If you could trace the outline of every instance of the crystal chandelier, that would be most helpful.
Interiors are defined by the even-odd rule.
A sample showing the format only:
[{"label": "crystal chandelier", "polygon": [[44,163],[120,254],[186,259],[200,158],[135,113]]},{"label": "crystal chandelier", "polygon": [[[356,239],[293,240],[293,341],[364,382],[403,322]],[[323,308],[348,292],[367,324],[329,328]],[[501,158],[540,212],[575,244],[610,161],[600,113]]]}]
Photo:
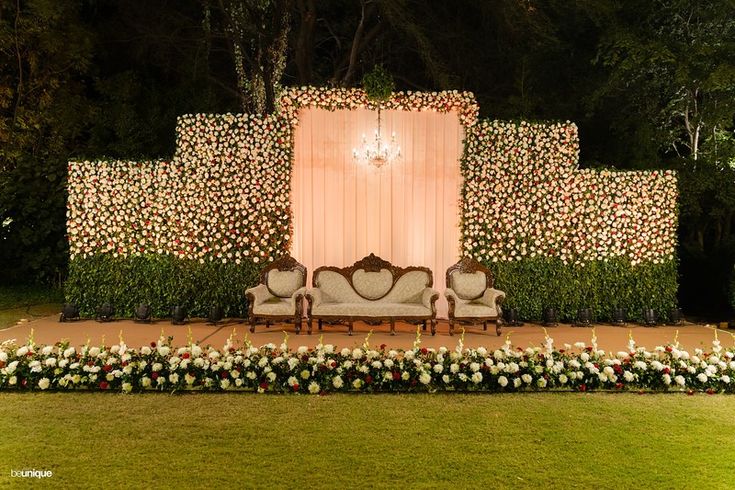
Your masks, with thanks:
[{"label": "crystal chandelier", "polygon": [[378,111],[378,123],[373,141],[369,141],[365,135],[362,136],[362,146],[353,150],[353,156],[354,160],[369,164],[379,168],[394,161],[401,157],[401,151],[396,142],[396,134],[393,132],[389,141],[384,143],[381,134],[381,112],[379,106]]}]

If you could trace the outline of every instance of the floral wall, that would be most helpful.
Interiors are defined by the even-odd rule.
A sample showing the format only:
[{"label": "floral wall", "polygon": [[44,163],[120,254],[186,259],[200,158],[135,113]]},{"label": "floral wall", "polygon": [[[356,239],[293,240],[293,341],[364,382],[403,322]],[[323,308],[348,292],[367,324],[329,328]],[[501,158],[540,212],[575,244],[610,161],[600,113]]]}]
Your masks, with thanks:
[{"label": "floral wall", "polygon": [[[71,261],[66,299],[79,303],[88,316],[104,301],[114,302],[121,314],[130,314],[138,302],[152,302],[157,315],[166,316],[171,305],[184,303],[192,314],[204,315],[213,303],[224,305],[231,315],[244,315],[244,289],[256,281],[261,264],[289,251],[291,218],[289,205],[293,131],[301,107],[336,109],[374,107],[362,90],[291,88],[282,93],[279,114],[265,117],[242,114],[180,116],[177,129],[177,151],[171,161],[82,161],[69,163],[68,231]],[[676,304],[676,178],[671,172],[577,171],[578,145],[577,129],[572,123],[540,124],[480,121],[473,94],[450,91],[437,93],[396,93],[382,107],[401,110],[456,112],[467,133],[463,160],[462,251],[492,266],[500,286],[507,290],[510,305],[520,307],[527,318],[539,317],[542,306],[556,305],[569,315],[575,307],[592,306],[601,318],[609,305],[599,284],[604,285],[635,310],[646,303],[663,308]],[[576,285],[562,295],[555,289],[563,279]]]}]

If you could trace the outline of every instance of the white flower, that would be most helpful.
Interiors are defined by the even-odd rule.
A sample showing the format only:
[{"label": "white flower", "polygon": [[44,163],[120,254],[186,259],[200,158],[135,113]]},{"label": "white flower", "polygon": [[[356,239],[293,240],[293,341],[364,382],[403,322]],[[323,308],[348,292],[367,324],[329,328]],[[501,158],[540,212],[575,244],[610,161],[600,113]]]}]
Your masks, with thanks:
[{"label": "white flower", "polygon": [[504,376],[500,376],[498,379],[498,384],[502,387],[506,387],[508,383],[508,379]]},{"label": "white flower", "polygon": [[478,372],[480,369],[480,364],[476,362],[474,362],[470,364],[470,370],[473,372]]},{"label": "white flower", "polygon": [[342,388],[343,385],[343,381],[341,377],[340,376],[336,376],[332,378],[332,384],[334,387],[334,388],[338,389]]},{"label": "white flower", "polygon": [[520,378],[515,378],[514,377],[513,382],[515,388],[519,388],[521,386],[522,382]]},{"label": "white flower", "polygon": [[311,373],[309,370],[305,369],[303,370],[302,370],[300,374],[301,378],[305,380],[311,377]]},{"label": "white flower", "polygon": [[[177,373],[173,373],[169,375],[168,379],[170,383],[174,384],[178,383],[179,379],[179,375]],[[161,378],[159,377],[158,379],[160,380]]]},{"label": "white flower", "polygon": [[705,383],[707,382],[708,378],[708,376],[704,373],[699,373],[697,376],[697,378],[700,382]]},{"label": "white flower", "polygon": [[141,386],[145,388],[150,387],[151,385],[151,380],[149,377],[145,376],[141,378]]},{"label": "white flower", "polygon": [[441,364],[435,364],[433,367],[433,371],[436,373],[442,373],[444,369],[443,365]]},{"label": "white flower", "polygon": [[39,380],[38,385],[41,390],[45,390],[49,388],[50,384],[50,380],[48,378],[44,377]]},{"label": "white flower", "polygon": [[676,375],[674,379],[677,385],[681,386],[685,386],[686,382],[684,377],[680,375]]},{"label": "white flower", "polygon": [[664,374],[662,377],[663,381],[665,385],[670,385],[672,380],[671,376],[668,374]]},{"label": "white flower", "polygon": [[17,383],[17,377],[15,376],[11,376],[8,380],[9,385],[16,385]]},{"label": "white flower", "polygon": [[568,377],[564,374],[560,374],[558,378],[560,384],[566,384],[568,380]]},{"label": "white flower", "polygon": [[53,367],[55,366],[57,362],[56,358],[52,357],[50,357],[45,360],[45,365],[48,367]]},{"label": "white flower", "polygon": [[544,378],[542,377],[537,380],[537,386],[541,388],[545,388],[547,385],[547,380]]},{"label": "white flower", "polygon": [[221,389],[226,390],[230,387],[231,383],[229,379],[225,378],[220,380],[220,385]]},{"label": "white flower", "polygon": [[122,391],[125,393],[129,393],[131,392],[133,387],[131,383],[129,382],[124,382],[122,385]]},{"label": "white flower", "polygon": [[16,357],[22,357],[26,355],[29,351],[28,347],[24,346],[21,346],[16,352]]},{"label": "white flower", "polygon": [[727,375],[724,375],[720,378],[723,383],[728,384],[731,382],[731,378]]},{"label": "white flower", "polygon": [[362,379],[356,378],[352,383],[352,385],[354,388],[359,390],[363,385],[363,383]]},{"label": "white flower", "polygon": [[478,371],[479,372],[475,372],[471,377],[471,381],[476,384],[480,383],[483,379],[483,377],[482,373]]},{"label": "white flower", "polygon": [[419,382],[425,385],[431,382],[431,375],[425,372],[423,372],[419,377]]},{"label": "white flower", "polygon": [[320,392],[320,387],[318,383],[314,381],[313,381],[309,384],[308,389],[311,394],[315,394]]},{"label": "white flower", "polygon": [[521,377],[522,381],[527,384],[530,384],[533,380],[532,376],[528,374],[523,374]]},{"label": "white flower", "polygon": [[629,383],[635,380],[635,375],[631,372],[626,370],[625,372],[624,370],[623,376],[624,380]]}]

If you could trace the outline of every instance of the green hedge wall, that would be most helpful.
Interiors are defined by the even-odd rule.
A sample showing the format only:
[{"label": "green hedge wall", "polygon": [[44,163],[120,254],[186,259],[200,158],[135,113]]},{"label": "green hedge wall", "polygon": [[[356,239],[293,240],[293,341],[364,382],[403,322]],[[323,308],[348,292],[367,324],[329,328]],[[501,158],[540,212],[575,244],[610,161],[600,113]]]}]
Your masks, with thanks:
[{"label": "green hedge wall", "polygon": [[670,309],[677,306],[677,261],[673,260],[658,264],[650,262],[632,266],[628,259],[619,258],[606,261],[589,262],[581,265],[565,264],[560,259],[544,257],[507,262],[492,262],[486,264],[495,274],[497,288],[505,291],[507,296],[504,306],[508,308],[517,308],[522,319],[532,321],[541,319],[544,307],[557,307],[562,321],[575,320],[579,308],[588,307],[592,309],[596,321],[607,321],[611,319],[613,307],[626,307],[629,320],[641,320],[643,308],[653,308],[658,312],[660,320],[666,320]]},{"label": "green hedge wall", "polygon": [[193,317],[206,317],[212,304],[221,305],[228,317],[245,317],[247,310],[246,289],[257,284],[261,267],[249,261],[244,261],[238,265],[233,262],[207,261],[203,262],[181,259],[168,255],[145,255],[138,257],[116,258],[108,254],[98,254],[87,258],[75,258],[70,262],[68,279],[65,286],[66,301],[79,305],[82,316],[93,317],[98,307],[106,302],[112,303],[117,317],[132,317],[135,307],[142,302],[152,305],[154,317],[170,317],[172,305],[181,304],[185,306],[189,315]]}]

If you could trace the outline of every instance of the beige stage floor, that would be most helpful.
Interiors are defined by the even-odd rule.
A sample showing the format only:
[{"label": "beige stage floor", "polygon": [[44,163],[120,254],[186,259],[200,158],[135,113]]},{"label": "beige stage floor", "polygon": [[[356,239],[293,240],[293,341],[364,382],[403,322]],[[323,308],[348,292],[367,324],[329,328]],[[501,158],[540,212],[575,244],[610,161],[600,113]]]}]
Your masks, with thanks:
[{"label": "beige stage floor", "polygon": [[[241,341],[247,336],[255,346],[273,342],[278,345],[283,341],[285,331],[289,336],[288,344],[291,348],[316,345],[323,333],[323,342],[342,347],[362,345],[371,329],[370,345],[376,347],[384,343],[390,348],[411,348],[416,338],[416,326],[397,322],[395,336],[389,335],[389,325],[370,326],[361,322],[355,323],[355,334],[351,337],[347,335],[345,326],[325,326],[321,333],[314,327],[314,333],[295,335],[293,325],[258,326],[253,334],[249,333],[247,324],[229,320],[214,327],[203,320],[195,320],[183,326],[172,325],[169,321],[162,320],[149,324],[138,324],[128,320],[101,323],[91,320],[62,323],[54,315],[0,330],[0,342],[11,339],[24,343],[33,329],[35,343],[50,344],[66,338],[74,345],[84,345],[88,340],[95,345],[117,343],[121,334],[127,345],[134,347],[145,345],[158,338],[162,331],[165,337],[173,336],[173,344],[178,347],[188,342],[189,328],[193,339],[201,344],[221,348],[234,330],[236,340]],[[709,350],[715,333],[715,326],[689,323],[678,326],[645,327],[629,323],[626,327],[599,324],[594,326],[600,348],[614,352],[626,349],[629,334],[633,334],[636,344],[650,349],[673,341],[677,335],[680,343],[689,350],[699,347]],[[465,346],[493,348],[501,346],[509,333],[514,345],[523,347],[543,344],[545,328],[536,324],[526,324],[518,327],[505,326],[499,338],[491,325],[485,333],[481,328],[467,328],[464,340]],[[560,325],[546,329],[558,348],[563,348],[564,343],[572,344],[579,341],[589,343],[592,336],[592,329]],[[436,337],[424,332],[420,339],[423,347],[455,347],[461,335],[449,336],[447,321],[439,321]],[[724,348],[735,346],[735,335],[731,331],[719,329],[718,334]]]}]

